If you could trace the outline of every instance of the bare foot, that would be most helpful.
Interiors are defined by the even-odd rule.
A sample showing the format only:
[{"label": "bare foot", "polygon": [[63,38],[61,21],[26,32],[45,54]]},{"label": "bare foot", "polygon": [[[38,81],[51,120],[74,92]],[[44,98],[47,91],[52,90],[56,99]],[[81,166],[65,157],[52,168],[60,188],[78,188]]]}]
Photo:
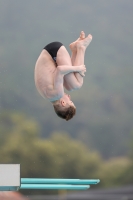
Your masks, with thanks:
[{"label": "bare foot", "polygon": [[77,41],[75,45],[76,45],[77,48],[82,48],[86,49],[92,40],[92,36],[90,33],[87,37],[81,40]]},{"label": "bare foot", "polygon": [[81,31],[80,36],[77,40],[69,45],[69,46],[71,50],[72,51],[76,51],[77,47],[76,48],[76,43],[81,40],[85,39],[85,35],[84,31]]},{"label": "bare foot", "polygon": [[92,39],[92,35],[90,33],[85,39],[85,35],[84,31],[81,31],[80,36],[77,40],[69,45],[69,46],[71,50],[72,51],[76,51],[78,47],[79,48],[83,48],[86,49],[87,47],[90,43]]}]

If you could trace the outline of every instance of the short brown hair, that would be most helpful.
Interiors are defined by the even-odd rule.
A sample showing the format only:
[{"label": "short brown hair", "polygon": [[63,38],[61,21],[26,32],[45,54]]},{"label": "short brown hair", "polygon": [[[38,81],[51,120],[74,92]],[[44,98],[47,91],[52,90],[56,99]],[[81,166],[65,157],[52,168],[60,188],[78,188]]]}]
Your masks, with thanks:
[{"label": "short brown hair", "polygon": [[73,117],[76,113],[76,108],[73,106],[63,107],[59,104],[52,105],[54,106],[54,109],[57,115],[61,118],[65,119],[67,121],[71,119],[72,117],[73,119]]}]

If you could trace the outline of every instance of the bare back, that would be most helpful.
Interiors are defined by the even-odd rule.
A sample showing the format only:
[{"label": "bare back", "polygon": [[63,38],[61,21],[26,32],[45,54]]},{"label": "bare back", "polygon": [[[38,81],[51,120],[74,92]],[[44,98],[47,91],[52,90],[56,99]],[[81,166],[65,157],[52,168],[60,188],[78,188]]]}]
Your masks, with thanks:
[{"label": "bare back", "polygon": [[43,49],[36,63],[35,68],[35,84],[38,91],[41,95],[42,97],[47,98],[51,101],[53,99],[54,95],[53,91],[54,89],[54,78],[56,70],[57,70],[56,65],[49,53],[44,49]]}]

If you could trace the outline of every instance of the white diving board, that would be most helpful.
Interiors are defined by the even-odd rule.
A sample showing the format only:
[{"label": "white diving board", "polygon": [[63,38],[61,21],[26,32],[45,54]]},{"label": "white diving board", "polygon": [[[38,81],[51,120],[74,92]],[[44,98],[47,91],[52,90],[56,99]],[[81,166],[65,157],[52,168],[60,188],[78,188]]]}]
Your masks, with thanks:
[{"label": "white diving board", "polygon": [[98,179],[67,179],[43,178],[21,178],[20,173],[20,164],[0,164],[0,191],[16,191],[20,189],[42,189],[69,190],[85,190],[89,189],[91,184],[97,184],[101,181]]}]

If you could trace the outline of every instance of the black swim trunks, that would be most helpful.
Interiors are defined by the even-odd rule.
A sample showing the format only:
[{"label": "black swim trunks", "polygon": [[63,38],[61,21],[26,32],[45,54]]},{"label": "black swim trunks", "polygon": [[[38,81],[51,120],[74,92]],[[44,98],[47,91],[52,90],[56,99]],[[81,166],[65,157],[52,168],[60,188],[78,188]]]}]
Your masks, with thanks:
[{"label": "black swim trunks", "polygon": [[60,47],[64,45],[63,44],[59,42],[54,42],[50,43],[43,48],[48,51],[48,52],[51,56],[56,63],[56,59],[57,53]]}]

